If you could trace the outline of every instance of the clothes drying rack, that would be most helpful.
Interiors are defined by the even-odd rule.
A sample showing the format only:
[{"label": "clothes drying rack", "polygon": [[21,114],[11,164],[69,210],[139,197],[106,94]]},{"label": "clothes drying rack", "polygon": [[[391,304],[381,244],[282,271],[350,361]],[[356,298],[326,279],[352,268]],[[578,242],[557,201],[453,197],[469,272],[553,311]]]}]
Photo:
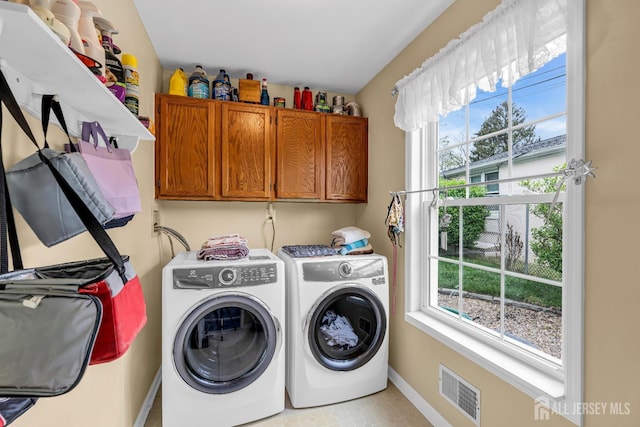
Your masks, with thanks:
[{"label": "clothes drying rack", "polygon": [[576,185],[582,184],[589,177],[595,178],[593,171],[598,168],[592,166],[592,160],[587,161],[572,159],[567,167],[557,171],[541,174],[499,179],[480,182],[455,185],[444,187],[435,187],[427,189],[392,191],[388,192],[392,195],[405,195],[417,193],[433,192],[434,194],[438,192],[471,187],[482,185],[482,186],[534,179],[540,179],[550,177],[563,176],[563,178],[557,187],[554,199],[554,205],[557,199],[563,185],[568,179],[573,178]]}]

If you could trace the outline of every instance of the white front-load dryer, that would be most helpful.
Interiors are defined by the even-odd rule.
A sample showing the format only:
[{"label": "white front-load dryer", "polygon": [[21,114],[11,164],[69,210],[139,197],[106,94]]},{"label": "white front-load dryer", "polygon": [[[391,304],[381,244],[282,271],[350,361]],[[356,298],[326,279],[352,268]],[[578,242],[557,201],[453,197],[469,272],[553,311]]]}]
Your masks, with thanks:
[{"label": "white front-load dryer", "polygon": [[292,406],[296,408],[324,405],[345,401],[375,393],[387,388],[388,368],[388,332],[389,293],[386,257],[377,254],[294,258],[283,248],[278,251],[278,256],[285,262],[287,311],[286,318],[286,389]]},{"label": "white front-load dryer", "polygon": [[285,300],[284,263],[267,249],[251,249],[247,257],[238,260],[210,261],[197,260],[195,252],[181,252],[163,268],[162,319],[162,417],[164,427],[223,427],[239,425],[273,415],[284,410],[285,392]]}]

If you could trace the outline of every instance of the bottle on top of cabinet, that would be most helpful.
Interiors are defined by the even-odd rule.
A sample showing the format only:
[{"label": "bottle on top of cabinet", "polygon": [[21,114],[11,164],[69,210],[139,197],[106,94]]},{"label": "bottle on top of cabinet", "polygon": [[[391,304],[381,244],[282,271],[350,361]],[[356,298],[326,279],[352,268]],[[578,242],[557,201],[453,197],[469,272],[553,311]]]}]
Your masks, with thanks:
[{"label": "bottle on top of cabinet", "polygon": [[230,80],[228,75],[224,69],[220,69],[220,70],[216,78],[213,82],[212,89],[212,97],[213,99],[226,101],[231,100],[231,85]]},{"label": "bottle on top of cabinet", "polygon": [[312,93],[309,88],[309,87],[305,86],[302,93],[302,109],[310,111],[313,110],[313,104]]},{"label": "bottle on top of cabinet", "polygon": [[260,100],[260,104],[265,105],[269,105],[270,101],[268,92],[267,87],[267,79],[263,77],[262,82],[262,86]]},{"label": "bottle on top of cabinet", "polygon": [[169,94],[183,96],[187,96],[187,90],[188,80],[182,68],[177,68],[172,75],[170,79],[169,86]]},{"label": "bottle on top of cabinet", "polygon": [[209,81],[207,75],[205,71],[201,65],[196,65],[194,72],[191,75],[188,80],[188,96],[196,98],[200,98],[209,99]]},{"label": "bottle on top of cabinet", "polygon": [[299,87],[294,87],[294,108],[297,109],[301,109],[302,105],[301,100],[301,93]]}]

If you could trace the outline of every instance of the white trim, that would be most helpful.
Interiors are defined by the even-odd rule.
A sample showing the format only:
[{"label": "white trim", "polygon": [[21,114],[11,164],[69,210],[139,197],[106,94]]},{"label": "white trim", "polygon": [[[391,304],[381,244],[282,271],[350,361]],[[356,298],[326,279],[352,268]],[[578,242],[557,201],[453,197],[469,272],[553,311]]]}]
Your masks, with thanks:
[{"label": "white trim", "polygon": [[157,372],[147,394],[143,403],[139,411],[133,427],[144,427],[145,424],[155,400],[157,394],[161,383],[161,366]]},{"label": "white trim", "polygon": [[389,366],[388,373],[389,379],[400,391],[425,417],[434,427],[452,427],[452,425],[423,398],[416,390],[412,388],[410,384],[405,381],[394,369]]},{"label": "white trim", "polygon": [[[567,264],[582,267],[570,269],[563,281],[568,284],[563,291],[563,305],[572,316],[563,316],[563,349],[564,359],[566,404],[576,404],[584,400],[584,232],[584,209],[573,209],[571,221],[562,221],[565,225],[563,239],[568,235],[579,236],[581,244],[567,254]],[[567,136],[567,159],[582,157],[585,152],[585,136],[586,50],[585,46],[586,12],[585,0],[568,2],[567,31],[568,35],[567,52],[567,89]],[[578,185],[567,192],[567,206],[584,206],[584,185]],[[582,415],[580,413],[564,415],[578,426],[582,426],[584,421]]]}]

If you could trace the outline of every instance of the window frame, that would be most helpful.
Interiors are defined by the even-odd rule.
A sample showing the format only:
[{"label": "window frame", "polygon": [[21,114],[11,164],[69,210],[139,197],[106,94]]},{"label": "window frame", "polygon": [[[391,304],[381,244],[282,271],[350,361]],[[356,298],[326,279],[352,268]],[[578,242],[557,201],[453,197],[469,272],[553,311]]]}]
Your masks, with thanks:
[{"label": "window frame", "polygon": [[[563,202],[565,219],[570,216],[571,221],[563,221],[564,262],[563,281],[563,326],[562,369],[544,359],[533,356],[523,358],[521,352],[513,351],[503,345],[496,345],[491,338],[435,308],[423,307],[429,289],[422,289],[421,283],[429,276],[428,263],[414,262],[426,254],[430,245],[428,193],[415,193],[407,196],[405,205],[406,215],[405,266],[405,321],[411,324],[535,399],[543,398],[548,402],[571,406],[583,401],[584,295],[584,185],[575,185],[569,180]],[[585,6],[583,0],[567,3],[567,50],[566,54],[567,78],[566,130],[567,134],[566,159],[584,159],[585,95]],[[407,191],[438,187],[436,174],[424,173],[428,170],[437,170],[437,156],[433,156],[426,141],[437,139],[437,124],[431,123],[424,128],[405,134],[405,178]],[[582,414],[563,414],[578,427],[583,423]]]}]

